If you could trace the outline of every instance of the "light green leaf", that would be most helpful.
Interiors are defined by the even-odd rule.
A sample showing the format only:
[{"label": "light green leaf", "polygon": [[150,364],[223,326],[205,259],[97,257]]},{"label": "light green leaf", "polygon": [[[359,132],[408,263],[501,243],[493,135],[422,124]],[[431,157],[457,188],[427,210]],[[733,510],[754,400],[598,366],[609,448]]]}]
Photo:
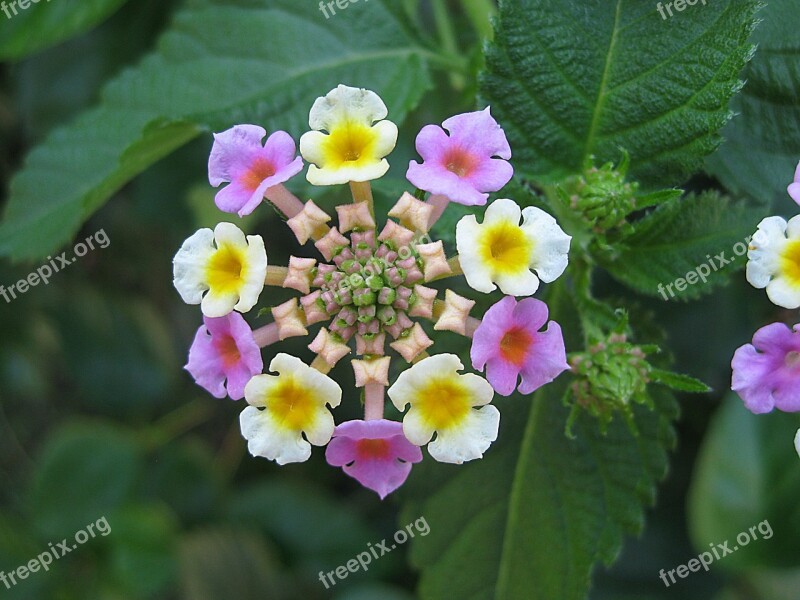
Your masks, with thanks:
[{"label": "light green leaf", "polygon": [[696,196],[692,195],[663,204],[636,223],[633,233],[612,248],[594,253],[598,263],[620,281],[640,293],[666,300],[695,298],[726,282],[729,275],[746,264],[748,238],[755,230],[763,211],[740,203],[735,203],[713,191]]},{"label": "light green leaf", "polygon": [[690,376],[659,369],[653,369],[650,373],[651,379],[674,390],[692,393],[705,393],[711,391],[710,387],[701,381]]},{"label": "light green leaf", "polygon": [[[722,568],[737,569],[757,567],[783,568],[800,566],[800,550],[797,544],[797,532],[800,528],[800,471],[797,467],[798,458],[793,442],[800,420],[799,415],[782,413],[755,415],[749,412],[735,394],[731,394],[715,415],[696,464],[688,502],[690,531],[696,550],[706,552],[710,544],[722,544],[728,540],[730,549],[740,548],[717,562]],[[735,538],[744,532],[751,536],[746,546]]]},{"label": "light green leaf", "polygon": [[666,473],[666,448],[673,444],[674,436],[670,422],[675,415],[675,402],[666,394],[658,392],[655,411],[634,407],[640,437],[635,439],[621,419],[616,419],[603,437],[595,419],[581,416],[575,425],[576,439],[571,441],[563,433],[568,410],[559,401],[565,386],[554,383],[535,395],[532,401],[519,397],[496,401],[502,414],[499,438],[483,459],[458,467],[434,464],[428,459],[416,468],[408,489],[416,500],[406,505],[400,523],[424,515],[430,527],[430,535],[413,541],[412,562],[422,570],[419,593],[422,599],[467,598],[474,600],[582,600],[588,593],[593,565],[600,560],[609,565],[619,553],[623,532],[640,532],[644,521],[642,503],[653,503],[655,482]]},{"label": "light green leaf", "polygon": [[45,445],[33,476],[28,505],[32,521],[43,536],[53,539],[73,536],[79,530],[111,513],[129,499],[142,467],[139,451],[129,435],[112,427],[98,423],[71,423],[57,431]]},{"label": "light green leaf", "polygon": [[648,188],[673,186],[681,183],[720,142],[717,133],[730,118],[729,99],[740,87],[739,74],[753,49],[748,41],[758,3],[750,0],[718,0],[675,15],[670,22],[662,19],[653,3],[628,0],[501,0],[495,41],[487,54],[487,70],[482,83],[483,96],[509,135],[517,171],[539,183],[553,183],[580,170],[591,154],[599,164],[618,159],[620,146],[631,154],[631,174]]},{"label": "light green leaf", "polygon": [[800,155],[800,47],[798,43],[797,24],[800,20],[800,4],[794,0],[770,0],[759,16],[764,19],[753,36],[759,47],[755,57],[742,74],[747,81],[742,93],[734,99],[732,107],[739,114],[721,132],[726,140],[722,147],[708,161],[707,168],[734,194],[745,194],[765,204],[772,204],[777,200],[783,200],[787,206],[792,203],[785,189],[792,180]]},{"label": "light green leaf", "polygon": [[87,31],[112,14],[124,4],[127,0],[82,0],[78,1],[64,0],[22,0],[15,3],[10,1],[3,3],[0,18],[3,34],[0,40],[0,60],[17,59],[56,44]]},{"label": "light green leaf", "polygon": [[[245,0],[195,0],[176,16],[174,25],[158,44],[158,51],[146,58],[139,67],[125,72],[103,90],[100,105],[70,125],[57,130],[28,156],[23,171],[13,180],[4,222],[0,227],[0,254],[18,259],[41,258],[66,242],[79,226],[128,180],[203,131],[224,129],[241,122],[259,123],[270,130],[284,129],[297,136],[307,128],[307,116],[314,99],[341,83],[370,88],[382,95],[390,110],[390,119],[400,123],[431,85],[426,64],[426,51],[414,43],[380,2],[352,6],[347,15],[325,21],[316,4],[277,0],[264,7]],[[204,165],[197,165],[197,178],[204,178]]]}]

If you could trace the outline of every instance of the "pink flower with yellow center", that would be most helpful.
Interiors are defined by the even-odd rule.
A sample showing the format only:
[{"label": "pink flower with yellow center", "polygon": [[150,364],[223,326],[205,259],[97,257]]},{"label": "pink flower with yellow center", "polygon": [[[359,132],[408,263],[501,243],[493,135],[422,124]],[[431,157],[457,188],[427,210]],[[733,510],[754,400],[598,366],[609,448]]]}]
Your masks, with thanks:
[{"label": "pink flower with yellow center", "polygon": [[280,131],[271,134],[262,148],[261,141],[266,135],[266,130],[256,125],[238,125],[228,130],[214,135],[215,141],[209,158],[208,171],[210,185],[217,187],[227,182],[227,186],[217,193],[215,201],[218,208],[225,212],[236,213],[241,217],[248,215],[263,201],[264,197],[277,196],[284,192],[281,185],[303,170],[303,161],[296,153],[296,144],[288,133]]},{"label": "pink flower with yellow center", "polygon": [[421,164],[411,160],[407,174],[408,180],[418,188],[445,197],[450,201],[466,205],[485,205],[488,199],[488,193],[497,191],[507,184],[513,175],[513,168],[508,161],[511,157],[511,150],[503,130],[493,117],[488,106],[485,110],[456,115],[444,121],[441,126],[427,125],[421,130],[416,140],[417,151],[425,162]]},{"label": "pink flower with yellow center", "polygon": [[471,351],[471,359],[474,368],[480,371],[486,370],[487,379],[497,393],[508,397],[514,390],[521,375],[520,393],[529,394],[543,385],[551,382],[560,374],[568,369],[562,332],[557,322],[550,321],[545,331],[538,331],[548,320],[548,309],[545,303],[533,298],[527,298],[518,302],[512,297],[508,296],[492,306],[485,314],[483,319],[475,331]]},{"label": "pink flower with yellow center", "polygon": [[250,327],[239,313],[234,312],[224,317],[216,318],[204,317],[204,325],[198,329],[189,352],[188,362],[185,367],[199,385],[218,398],[223,398],[227,395],[234,400],[243,399],[245,386],[252,376],[262,373],[263,363],[259,347]]},{"label": "pink flower with yellow center", "polygon": [[376,492],[382,499],[402,485],[410,473],[413,464],[422,461],[422,451],[404,437],[402,423],[383,419],[363,421],[359,420],[346,421],[336,427],[333,438],[326,448],[326,462],[335,467],[342,467],[345,472],[364,486]]}]

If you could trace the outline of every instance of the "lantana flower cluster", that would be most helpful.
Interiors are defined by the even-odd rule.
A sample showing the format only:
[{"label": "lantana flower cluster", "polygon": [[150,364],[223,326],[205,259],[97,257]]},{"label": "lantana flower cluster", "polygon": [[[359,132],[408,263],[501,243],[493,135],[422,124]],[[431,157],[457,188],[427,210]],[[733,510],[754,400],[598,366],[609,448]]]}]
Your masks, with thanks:
[{"label": "lantana flower cluster", "polygon": [[[780,321],[763,327],[755,333],[752,342],[737,349],[732,360],[732,388],[742,399],[746,407],[755,414],[769,413],[775,409],[786,412],[800,412],[800,323],[790,327]],[[800,214],[787,221],[781,216],[771,216],[762,220],[749,245],[746,276],[749,283],[759,289],[765,289],[770,301],[783,309],[794,310],[800,308]],[[787,190],[792,199],[800,205],[800,165],[798,165],[793,182]],[[800,430],[795,439],[795,449],[800,455]]]},{"label": "lantana flower cluster", "polygon": [[[263,237],[244,233],[230,221],[200,230],[186,240],[174,258],[174,284],[186,304],[199,304],[204,317],[190,350],[186,369],[212,396],[247,402],[239,421],[251,454],[285,464],[308,460],[314,446],[326,446],[325,459],[383,498],[404,483],[414,463],[421,462],[423,445],[434,460],[457,464],[481,458],[498,436],[500,412],[492,403],[495,394],[531,393],[568,369],[561,328],[548,318],[547,304],[532,297],[541,283],[556,280],[567,267],[570,239],[551,216],[535,207],[522,208],[509,198],[489,203],[481,221],[469,214],[456,227],[457,256],[447,258],[442,241],[433,241],[428,233],[450,203],[481,207],[512,178],[511,151],[504,132],[487,109],[453,116],[441,124],[424,126],[415,140],[422,162],[411,161],[406,177],[418,190],[400,196],[382,227],[376,221],[370,182],[385,175],[398,132],[382,99],[374,92],[341,85],[313,103],[309,117],[310,130],[296,143],[288,133],[244,124],[215,135],[208,167],[218,209],[243,217],[267,201],[280,211],[300,245],[314,245],[307,256],[291,256],[286,266],[270,265]],[[307,164],[307,181],[316,186],[349,186],[349,195],[335,207],[336,219],[312,200],[303,202],[284,186]],[[472,314],[476,301],[455,293],[449,284],[442,295],[433,282],[463,275],[471,289],[487,294],[499,288],[505,296],[488,309],[481,320]],[[271,307],[272,322],[253,330],[242,316],[272,295],[268,288],[296,290],[298,297]],[[457,355],[433,352],[435,338],[440,331],[451,331],[471,339],[470,373]],[[288,338],[310,335],[311,362],[283,352],[274,352],[265,372],[262,354]],[[329,373],[344,358],[350,359],[357,390],[345,393]],[[363,402],[364,419],[336,422],[333,412],[342,402]],[[403,419],[386,418],[386,395]]]}]

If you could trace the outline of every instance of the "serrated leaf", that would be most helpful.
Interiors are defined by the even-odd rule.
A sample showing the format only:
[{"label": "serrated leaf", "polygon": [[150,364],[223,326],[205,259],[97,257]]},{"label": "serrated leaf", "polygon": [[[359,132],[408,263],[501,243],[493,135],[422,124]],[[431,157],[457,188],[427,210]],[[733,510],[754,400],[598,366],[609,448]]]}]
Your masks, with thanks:
[{"label": "serrated leaf", "polygon": [[[4,222],[0,227],[0,254],[18,259],[37,258],[52,252],[70,238],[77,228],[121,186],[150,165],[205,130],[220,130],[241,122],[256,122],[271,130],[284,129],[297,136],[307,128],[307,116],[314,99],[341,83],[371,88],[382,95],[390,110],[390,118],[398,124],[419,101],[430,84],[424,50],[411,41],[383,4],[377,1],[353,7],[346,16],[325,20],[315,3],[277,0],[263,7],[246,0],[196,0],[176,16],[174,24],[161,40],[156,51],[134,69],[125,72],[103,89],[100,105],[70,125],[57,130],[27,157],[24,170],[13,180]],[[197,165],[198,180],[204,176],[204,165]]]},{"label": "serrated leaf", "polygon": [[701,381],[693,377],[664,370],[658,369],[654,369],[650,371],[650,376],[653,381],[666,386],[674,390],[692,393],[705,393],[711,391],[711,388]]},{"label": "serrated leaf", "polygon": [[666,300],[695,298],[726,282],[729,275],[746,264],[747,243],[763,214],[761,209],[734,202],[715,192],[707,192],[696,196],[692,195],[663,204],[636,223],[632,234],[609,250],[595,253],[598,264],[607,270],[618,280],[638,292]]},{"label": "serrated leaf", "polygon": [[589,0],[575,3],[568,0],[501,0],[495,41],[487,53],[487,70],[482,83],[483,96],[509,135],[518,171],[539,183],[553,183],[580,170],[590,155],[595,155],[599,164],[618,158],[620,146],[631,153],[631,175],[649,188],[681,184],[719,144],[718,132],[729,119],[728,100],[740,88],[739,73],[753,50],[748,41],[758,4],[748,0],[719,0],[675,16],[670,24],[664,21],[652,3],[617,0]]},{"label": "serrated leaf", "polygon": [[423,462],[409,487],[416,500],[406,504],[400,522],[424,515],[430,527],[429,536],[413,540],[412,562],[422,570],[419,594],[422,599],[467,598],[474,600],[583,600],[588,592],[593,565],[600,560],[609,565],[620,551],[623,532],[640,532],[644,520],[642,503],[653,503],[655,482],[666,473],[666,449],[675,442],[671,422],[677,409],[669,394],[657,392],[655,411],[634,407],[640,437],[635,439],[620,418],[611,423],[606,437],[600,434],[596,420],[584,416],[577,419],[575,441],[564,437],[564,426],[568,411],[560,402],[563,385],[553,384],[535,395],[532,402],[517,396],[499,404],[502,416],[500,438],[482,460],[455,468]]},{"label": "serrated leaf", "polygon": [[51,46],[87,31],[112,14],[124,4],[127,0],[82,0],[78,1],[62,0],[28,0],[26,9],[21,8],[20,3],[7,2],[1,6],[4,13],[0,13],[3,35],[0,41],[0,60],[17,59]]},{"label": "serrated leaf", "polygon": [[785,190],[791,181],[800,156],[800,46],[797,41],[797,24],[800,20],[800,4],[794,0],[771,0],[759,15],[763,19],[754,36],[759,50],[742,75],[748,81],[742,92],[731,105],[738,114],[723,130],[724,144],[708,161],[707,168],[734,194],[745,194],[763,203],[774,204],[776,200],[784,200],[786,205],[794,206]]}]

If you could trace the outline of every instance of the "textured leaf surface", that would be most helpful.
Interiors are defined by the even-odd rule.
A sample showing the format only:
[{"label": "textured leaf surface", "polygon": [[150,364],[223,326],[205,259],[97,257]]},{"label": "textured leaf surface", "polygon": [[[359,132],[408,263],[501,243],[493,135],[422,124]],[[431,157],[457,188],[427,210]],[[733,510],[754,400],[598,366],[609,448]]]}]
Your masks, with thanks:
[{"label": "textured leaf surface", "polygon": [[[608,253],[597,256],[598,262],[617,279],[642,294],[660,297],[665,300],[695,298],[710,291],[716,286],[726,282],[729,274],[745,265],[747,236],[752,236],[763,210],[736,203],[715,193],[705,193],[700,195],[677,199],[662,205],[637,223],[633,234]],[[681,289],[674,282],[687,276],[695,282],[680,284]]]},{"label": "textured leaf surface", "polygon": [[84,32],[108,17],[124,4],[125,0],[46,0],[31,0],[25,10],[16,4],[12,9],[10,0],[4,6],[5,13],[0,13],[0,18],[2,37],[0,41],[0,59],[17,59],[60,42]]},{"label": "textured leaf surface", "polygon": [[720,139],[717,133],[730,118],[729,99],[740,86],[739,74],[752,50],[748,38],[753,26],[757,3],[745,0],[721,0],[692,8],[665,22],[651,3],[634,0],[589,0],[578,2],[563,0],[501,0],[495,41],[487,55],[488,71],[483,79],[482,94],[509,134],[518,171],[540,183],[549,183],[579,170],[591,154],[601,163],[619,158],[619,146],[631,152],[632,175],[648,186],[674,186],[700,167],[702,159],[718,146]]},{"label": "textured leaf surface", "polygon": [[[341,83],[371,88],[381,94],[389,107],[392,119],[399,123],[427,89],[429,80],[422,49],[415,45],[379,1],[352,7],[347,16],[325,20],[316,4],[278,0],[266,6],[247,1],[195,0],[177,16],[174,24],[160,42],[157,50],[138,67],[124,73],[104,89],[100,106],[82,116],[76,122],[58,130],[30,154],[22,172],[12,181],[11,196],[0,232],[0,254],[19,259],[42,257],[62,245],[93,212],[128,180],[206,129],[220,130],[241,122],[256,122],[271,130],[286,129],[296,136],[307,127],[307,113],[314,99]],[[198,179],[204,175],[203,166],[198,164]]]},{"label": "textured leaf surface", "polygon": [[674,401],[667,395],[659,395],[656,412],[636,411],[641,437],[635,440],[621,420],[614,421],[605,437],[600,434],[595,419],[579,419],[575,429],[578,439],[570,440],[563,433],[568,410],[559,402],[563,384],[548,387],[531,400],[517,397],[498,403],[502,414],[499,440],[481,461],[456,468],[425,463],[415,474],[413,495],[421,500],[407,504],[401,523],[424,514],[432,533],[413,542],[412,561],[422,570],[420,597],[432,600],[446,598],[516,600],[577,600],[587,597],[593,565],[600,560],[610,565],[620,550],[623,532],[639,532],[643,526],[643,504],[654,501],[654,483],[666,473],[666,448],[672,445],[674,436],[670,422],[675,415]]},{"label": "textured leaf surface", "polygon": [[708,160],[708,168],[731,192],[745,194],[765,203],[772,203],[777,199],[790,201],[786,191],[800,157],[800,43],[796,27],[800,19],[800,4],[794,0],[771,0],[759,15],[765,21],[757,28],[754,38],[758,45],[758,51],[744,73],[747,83],[742,93],[736,97],[732,105],[738,116],[722,130],[727,142]]}]

